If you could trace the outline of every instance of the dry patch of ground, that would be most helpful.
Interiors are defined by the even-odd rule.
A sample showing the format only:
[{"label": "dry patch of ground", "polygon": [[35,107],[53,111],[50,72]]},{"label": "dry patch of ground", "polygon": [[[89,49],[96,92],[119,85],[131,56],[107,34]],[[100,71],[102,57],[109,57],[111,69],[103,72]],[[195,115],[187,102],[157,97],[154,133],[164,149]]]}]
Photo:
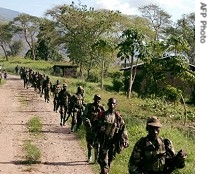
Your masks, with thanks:
[{"label": "dry patch of ground", "polygon": [[[46,103],[43,98],[33,91],[34,88],[24,89],[23,82],[18,76],[13,75],[9,75],[6,84],[0,86],[0,148],[1,155],[0,156],[0,173],[7,174],[49,174],[92,174],[94,173],[87,161],[86,155],[80,146],[78,140],[74,134],[69,134],[69,125],[62,127],[59,126],[59,113],[55,113],[53,110],[52,98],[50,103]],[[40,163],[29,165],[24,164],[25,156],[23,149],[23,145],[26,140],[31,140],[32,144],[35,144],[41,151],[41,156]],[[39,117],[43,125],[42,132],[40,137],[34,137],[28,132],[27,123],[32,117]]]}]

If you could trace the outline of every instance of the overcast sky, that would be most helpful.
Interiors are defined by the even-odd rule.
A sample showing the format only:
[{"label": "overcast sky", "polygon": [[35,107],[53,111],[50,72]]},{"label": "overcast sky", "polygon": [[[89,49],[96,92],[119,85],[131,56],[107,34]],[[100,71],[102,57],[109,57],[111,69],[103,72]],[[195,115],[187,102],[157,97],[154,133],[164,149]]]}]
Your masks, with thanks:
[{"label": "overcast sky", "polygon": [[[174,21],[181,18],[182,14],[188,14],[191,12],[195,12],[195,0],[74,0],[75,4],[79,2],[83,5],[87,5],[89,7],[93,7],[96,9],[103,9],[118,10],[123,13],[125,14],[134,15],[140,15],[140,13],[137,8],[143,5],[147,5],[151,3],[159,5],[162,9],[169,13]],[[1,7],[17,11],[26,13],[34,16],[43,17],[44,13],[47,10],[52,8],[57,5],[67,4],[71,4],[72,0],[0,0],[0,7]]]}]

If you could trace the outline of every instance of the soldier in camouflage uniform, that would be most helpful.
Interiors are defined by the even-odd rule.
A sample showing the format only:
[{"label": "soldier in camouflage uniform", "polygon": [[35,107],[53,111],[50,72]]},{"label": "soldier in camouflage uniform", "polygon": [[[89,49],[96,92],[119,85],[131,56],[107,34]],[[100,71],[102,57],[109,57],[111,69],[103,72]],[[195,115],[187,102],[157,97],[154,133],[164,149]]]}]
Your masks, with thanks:
[{"label": "soldier in camouflage uniform", "polygon": [[70,105],[69,109],[70,107],[69,112],[72,112],[72,116],[71,131],[72,132],[76,131],[81,125],[82,123],[82,116],[84,108],[84,88],[83,90],[82,86],[78,86],[76,94],[73,95],[70,100],[71,100],[70,103],[71,107]]},{"label": "soldier in camouflage uniform", "polygon": [[86,138],[88,153],[88,161],[91,162],[92,160],[91,151],[94,147],[95,151],[95,155],[94,160],[97,158],[98,154],[98,142],[96,141],[97,129],[98,116],[103,112],[105,111],[104,107],[100,104],[101,99],[100,95],[96,94],[95,93],[93,100],[95,101],[92,103],[88,103],[85,108],[85,110],[83,114],[84,125],[86,129]]},{"label": "soldier in camouflage uniform", "polygon": [[175,155],[175,153],[173,145],[171,141],[158,136],[160,131],[160,129],[162,126],[159,120],[156,116],[152,116],[154,117],[148,117],[146,127],[147,132],[148,130],[148,135],[145,137],[141,137],[136,143],[133,150],[132,154],[131,154],[128,166],[130,174],[169,174],[173,172],[176,168],[182,168],[185,166],[185,162],[186,154],[185,152],[181,150]]},{"label": "soldier in camouflage uniform", "polygon": [[43,82],[44,96],[45,102],[49,103],[50,99],[51,85],[52,85],[49,77],[47,76],[45,81]]},{"label": "soldier in camouflage uniform", "polygon": [[65,126],[65,122],[67,121],[65,121],[68,108],[68,107],[70,100],[71,95],[70,94],[67,90],[67,84],[65,83],[63,84],[63,88],[58,94],[58,104],[60,108],[60,126],[64,126],[63,125]]},{"label": "soldier in camouflage uniform", "polygon": [[51,90],[53,94],[53,105],[54,105],[53,109],[56,113],[57,111],[59,106],[58,103],[58,95],[61,89],[60,85],[59,82],[60,84],[59,80],[57,80],[55,85],[53,85]]},{"label": "soldier in camouflage uniform", "polygon": [[129,144],[128,139],[128,135],[125,122],[124,121],[120,113],[116,111],[116,108],[117,102],[115,98],[110,98],[108,101],[108,109],[99,116],[98,127],[98,140],[100,144],[99,155],[98,162],[100,166],[101,170],[100,174],[108,174],[110,170],[110,167],[111,163],[115,157],[116,153],[120,153],[123,149],[128,147]]}]

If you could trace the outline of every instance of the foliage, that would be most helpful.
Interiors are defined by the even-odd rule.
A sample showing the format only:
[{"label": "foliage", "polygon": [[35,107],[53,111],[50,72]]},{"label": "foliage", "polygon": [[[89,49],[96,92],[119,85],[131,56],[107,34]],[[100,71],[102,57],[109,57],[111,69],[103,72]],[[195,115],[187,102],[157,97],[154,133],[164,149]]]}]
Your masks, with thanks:
[{"label": "foliage", "polygon": [[155,36],[154,40],[160,40],[161,38],[161,34],[164,30],[164,28],[168,26],[171,22],[170,17],[171,19],[171,16],[157,5],[155,4],[150,4],[148,5],[141,6],[138,8],[140,11],[141,15],[150,21],[149,25],[150,23],[151,28],[153,28],[155,32]]},{"label": "foliage", "polygon": [[[110,97],[115,97],[118,103],[117,108],[120,112],[124,119],[127,127],[129,136],[130,146],[121,153],[117,155],[111,166],[111,172],[114,174],[124,173],[128,173],[127,164],[133,148],[136,141],[142,136],[146,136],[145,124],[146,118],[151,115],[155,115],[159,116],[163,125],[161,132],[161,136],[168,138],[172,140],[176,150],[177,151],[182,148],[187,151],[188,157],[186,161],[186,166],[184,169],[174,172],[178,174],[179,173],[190,174],[194,173],[195,161],[195,129],[194,125],[195,119],[195,109],[194,105],[187,104],[187,122],[184,127],[184,108],[182,104],[178,102],[175,103],[167,101],[163,98],[154,97],[152,98],[146,97],[144,98],[132,97],[129,101],[124,94],[116,92],[110,91],[105,90],[107,89],[101,89],[97,83],[86,82],[80,79],[58,77],[50,76],[54,84],[57,79],[59,79],[61,83],[65,81],[68,85],[68,90],[74,94],[78,85],[82,85],[85,89],[85,103],[93,101],[93,97],[96,92],[102,96],[101,104],[107,108],[107,102]],[[46,72],[47,75],[50,71],[50,67],[51,69],[54,62],[36,61],[25,59],[19,59],[15,58],[8,61],[0,60],[2,66],[7,69],[9,73],[14,72],[14,67],[18,64],[22,66],[28,66],[36,71]],[[112,84],[112,77],[121,77],[110,68],[107,76],[109,81],[105,80],[105,84],[111,86]],[[82,147],[86,150],[85,132],[82,125],[78,132],[80,140],[81,138]],[[99,167],[97,163],[96,165],[92,165],[96,171],[96,173],[99,173],[98,169]],[[171,66],[173,67],[173,63]]]},{"label": "foliage", "polygon": [[26,141],[23,146],[25,147],[23,147],[26,153],[25,159],[26,157],[26,163],[29,164],[33,164],[39,162],[38,160],[41,158],[41,153],[39,149],[29,141]]},{"label": "foliage", "polygon": [[165,91],[164,92],[167,100],[177,102],[175,101],[179,101],[181,98],[181,90],[178,90],[177,88],[170,86],[172,85],[167,85]]},{"label": "foliage", "polygon": [[28,126],[29,132],[37,133],[41,133],[40,132],[42,129],[42,125],[41,121],[39,117],[34,117],[28,121]]},{"label": "foliage", "polygon": [[124,89],[123,78],[123,74],[120,72],[117,72],[113,73],[112,77],[113,81],[112,79],[113,86],[113,90],[117,92],[119,92],[123,90]]}]

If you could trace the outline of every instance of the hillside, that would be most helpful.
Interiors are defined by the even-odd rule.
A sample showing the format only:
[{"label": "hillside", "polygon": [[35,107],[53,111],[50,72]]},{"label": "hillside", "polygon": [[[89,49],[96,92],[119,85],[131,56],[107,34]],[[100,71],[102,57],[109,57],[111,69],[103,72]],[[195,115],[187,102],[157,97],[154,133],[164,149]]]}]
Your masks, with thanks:
[{"label": "hillside", "polygon": [[21,14],[21,12],[16,11],[0,7],[0,22],[7,22],[11,21],[16,17]]}]

